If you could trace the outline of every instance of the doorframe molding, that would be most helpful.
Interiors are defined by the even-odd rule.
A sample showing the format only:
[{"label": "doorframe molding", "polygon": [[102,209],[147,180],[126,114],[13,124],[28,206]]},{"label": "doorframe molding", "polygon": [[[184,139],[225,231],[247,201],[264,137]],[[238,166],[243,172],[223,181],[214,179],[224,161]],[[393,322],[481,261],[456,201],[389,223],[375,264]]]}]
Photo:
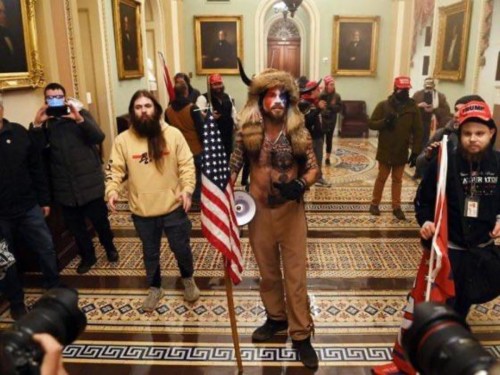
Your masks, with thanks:
[{"label": "doorframe molding", "polygon": [[[320,37],[320,12],[313,0],[303,0],[302,6],[309,18],[310,30],[310,35],[307,56],[311,56],[308,74],[307,77],[319,77],[320,51],[319,45]],[[266,15],[270,8],[274,5],[274,1],[264,0],[260,0],[257,9],[255,17],[255,72],[259,72],[263,70],[267,64],[267,34],[269,28],[266,29]],[[301,40],[306,35],[301,29]],[[301,70],[303,65],[301,50]],[[307,51],[303,51],[305,56]]]}]

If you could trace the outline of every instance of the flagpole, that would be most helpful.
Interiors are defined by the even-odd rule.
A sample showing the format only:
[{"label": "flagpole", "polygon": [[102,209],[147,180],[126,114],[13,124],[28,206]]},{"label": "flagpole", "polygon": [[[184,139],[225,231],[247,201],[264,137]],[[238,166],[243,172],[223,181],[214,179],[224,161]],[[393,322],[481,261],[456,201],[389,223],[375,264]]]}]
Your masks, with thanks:
[{"label": "flagpole", "polygon": [[239,373],[243,373],[243,368],[241,354],[240,350],[239,337],[237,329],[236,319],[235,312],[233,294],[232,281],[230,278],[228,270],[228,266],[224,259],[224,267],[226,294],[230,320],[232,336],[233,344],[235,352]]}]

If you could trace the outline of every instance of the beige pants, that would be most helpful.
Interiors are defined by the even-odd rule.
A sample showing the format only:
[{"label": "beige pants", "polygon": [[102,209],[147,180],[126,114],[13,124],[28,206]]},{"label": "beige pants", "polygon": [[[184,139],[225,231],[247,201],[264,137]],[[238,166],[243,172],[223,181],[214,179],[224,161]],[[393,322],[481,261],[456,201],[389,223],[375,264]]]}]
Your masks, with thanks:
[{"label": "beige pants", "polygon": [[392,182],[391,196],[393,209],[400,208],[401,206],[402,178],[404,171],[405,165],[393,166],[389,165],[379,162],[379,169],[377,177],[375,183],[373,193],[372,204],[377,206],[380,204],[385,183],[390,173],[391,174]]},{"label": "beige pants", "polygon": [[[307,227],[303,202],[289,201],[275,208],[269,208],[263,205],[256,200],[257,208],[255,217],[249,225],[249,239],[261,274],[260,291],[261,297],[269,318],[278,321],[288,320],[290,336],[295,340],[302,340],[310,336],[313,325],[308,302],[306,270],[307,265],[306,246]],[[282,274],[280,264],[282,260],[284,275]]]}]

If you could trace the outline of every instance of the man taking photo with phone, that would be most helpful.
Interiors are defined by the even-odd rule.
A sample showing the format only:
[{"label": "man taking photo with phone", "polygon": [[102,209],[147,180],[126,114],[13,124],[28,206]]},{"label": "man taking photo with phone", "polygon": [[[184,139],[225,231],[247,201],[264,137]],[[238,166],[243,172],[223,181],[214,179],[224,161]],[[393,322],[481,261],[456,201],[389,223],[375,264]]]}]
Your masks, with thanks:
[{"label": "man taking photo with phone", "polygon": [[108,261],[115,262],[119,259],[118,253],[113,243],[113,235],[108,217],[108,211],[104,198],[104,173],[97,147],[106,137],[89,112],[82,108],[77,101],[67,101],[65,88],[58,83],[50,83],[44,89],[45,103],[36,113],[34,121],[30,127],[30,133],[36,141],[38,146],[47,155],[53,198],[61,206],[63,216],[68,228],[75,238],[81,257],[81,262],[76,270],[80,274],[85,274],[96,262],[95,249],[85,223],[86,217],[91,221],[106,252]]}]

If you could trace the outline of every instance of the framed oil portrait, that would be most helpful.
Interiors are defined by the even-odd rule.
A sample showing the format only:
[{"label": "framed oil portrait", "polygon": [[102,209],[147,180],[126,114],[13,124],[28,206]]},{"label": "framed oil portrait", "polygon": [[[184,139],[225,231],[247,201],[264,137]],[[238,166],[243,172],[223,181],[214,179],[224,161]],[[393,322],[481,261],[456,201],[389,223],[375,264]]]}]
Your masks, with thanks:
[{"label": "framed oil portrait", "polygon": [[237,57],[243,58],[242,35],[242,16],[194,16],[195,42],[196,68],[196,74],[210,74],[214,73],[227,74],[238,74]]},{"label": "framed oil portrait", "polygon": [[40,61],[37,44],[37,31],[35,19],[35,0],[5,0],[0,2],[0,90],[4,90],[30,87],[34,88],[44,86],[43,70]]},{"label": "framed oil portrait", "polygon": [[345,76],[376,76],[377,61],[378,41],[380,17],[356,17],[334,16],[333,30],[332,67],[332,73],[336,75]]},{"label": "framed oil portrait", "polygon": [[133,0],[113,0],[114,14],[114,19],[115,41],[117,57],[118,73],[119,79],[130,79],[143,77],[144,73],[142,45],[141,24],[141,6],[140,2]]},{"label": "framed oil portrait", "polygon": [[466,0],[448,6],[439,8],[439,27],[434,76],[439,79],[448,80],[459,81],[464,79],[465,74],[471,14],[471,0]]}]

